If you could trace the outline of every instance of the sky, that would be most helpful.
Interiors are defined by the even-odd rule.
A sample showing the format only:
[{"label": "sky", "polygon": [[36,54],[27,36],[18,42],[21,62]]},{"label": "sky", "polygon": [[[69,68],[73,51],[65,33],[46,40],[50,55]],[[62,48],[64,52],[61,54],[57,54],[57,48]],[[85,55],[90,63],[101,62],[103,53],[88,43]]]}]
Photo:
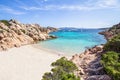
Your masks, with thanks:
[{"label": "sky", "polygon": [[41,26],[45,26],[62,27],[71,27],[88,28],[100,28],[111,27],[111,26],[120,22],[120,0],[0,0],[0,19],[5,19],[9,20],[11,19],[15,19],[23,23],[37,23],[41,25]]}]

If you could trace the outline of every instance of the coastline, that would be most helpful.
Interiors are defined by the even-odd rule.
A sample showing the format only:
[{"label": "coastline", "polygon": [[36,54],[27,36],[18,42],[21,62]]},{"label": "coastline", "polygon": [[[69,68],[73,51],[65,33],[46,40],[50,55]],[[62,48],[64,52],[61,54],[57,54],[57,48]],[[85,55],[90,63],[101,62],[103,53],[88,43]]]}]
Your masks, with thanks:
[{"label": "coastline", "polygon": [[89,49],[86,49],[84,53],[80,54],[73,55],[71,59],[72,62],[75,63],[78,68],[78,71],[76,71],[76,75],[79,76],[80,76],[81,80],[111,80],[111,79],[106,73],[103,68],[103,65],[101,63],[101,57],[103,53],[104,55],[103,49],[104,45],[98,45]]},{"label": "coastline", "polygon": [[26,46],[22,46],[18,48],[15,47],[10,49],[9,50],[0,52],[0,67],[1,65],[0,69],[1,73],[0,71],[0,80],[9,80],[7,79],[12,80],[40,80],[42,79],[42,75],[46,72],[48,72],[52,69],[51,68],[50,64],[55,61],[59,58],[62,57],[62,56],[52,52],[48,51],[47,51],[33,47],[33,45],[24,45]]},{"label": "coastline", "polygon": [[50,52],[50,54],[54,54],[60,56],[64,56],[69,59],[73,57],[70,57],[73,55],[69,54],[71,55],[67,54],[63,53],[64,52],[59,52],[59,51],[46,48],[43,47],[39,45],[39,43],[35,44],[32,44],[32,47],[42,50],[48,52]]},{"label": "coastline", "polygon": [[[3,52],[0,52],[0,75],[0,80],[41,80],[44,73],[48,72],[50,71],[52,67],[50,66],[52,62],[56,61],[58,59],[63,56],[72,61],[76,64],[79,70],[78,69],[77,75],[84,79],[90,79],[94,76],[97,79],[102,77],[109,77],[105,75],[104,76],[103,68],[101,64],[100,63],[101,54],[103,50],[103,45],[99,46],[96,46],[89,49],[86,49],[85,52],[81,53],[78,53],[72,56],[73,55],[67,55],[61,52],[57,51],[57,49],[50,50],[42,47],[43,46],[37,45],[40,44],[36,42],[43,41],[50,39],[53,39],[57,37],[49,35],[49,32],[54,31],[58,30],[57,29],[46,27],[48,28],[43,28],[38,25],[34,24],[29,24],[23,25],[13,20],[11,21],[7,21],[7,22],[15,27],[15,29],[14,30],[12,26],[7,26],[6,27],[7,30],[6,31],[4,31],[5,25],[4,23],[1,23],[3,31],[0,36],[1,40],[0,50],[2,51]],[[7,35],[9,34],[10,31],[11,33],[11,35]],[[72,42],[72,47],[74,46]],[[9,50],[8,50],[9,48],[13,48]],[[1,50],[7,50],[7,51],[3,51]],[[33,43],[37,43],[38,44],[33,44]],[[10,28],[10,29],[11,30],[7,31]],[[20,47],[18,48],[15,47]],[[96,75],[101,75],[99,76]],[[106,79],[109,80],[108,78]],[[29,29],[28,27],[29,25]],[[17,26],[14,26],[15,25]],[[28,45],[29,44],[31,45]],[[26,46],[23,46],[24,45]],[[77,55],[78,54],[80,55]],[[101,74],[98,74],[99,73]]]}]

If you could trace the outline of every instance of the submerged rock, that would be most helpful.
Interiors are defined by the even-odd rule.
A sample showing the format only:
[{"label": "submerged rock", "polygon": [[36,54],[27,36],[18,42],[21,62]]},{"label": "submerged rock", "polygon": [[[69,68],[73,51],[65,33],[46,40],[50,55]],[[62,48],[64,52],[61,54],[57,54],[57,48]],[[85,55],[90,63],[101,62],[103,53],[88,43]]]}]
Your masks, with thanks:
[{"label": "submerged rock", "polygon": [[52,35],[48,36],[53,39],[58,37],[55,37],[57,36]]}]

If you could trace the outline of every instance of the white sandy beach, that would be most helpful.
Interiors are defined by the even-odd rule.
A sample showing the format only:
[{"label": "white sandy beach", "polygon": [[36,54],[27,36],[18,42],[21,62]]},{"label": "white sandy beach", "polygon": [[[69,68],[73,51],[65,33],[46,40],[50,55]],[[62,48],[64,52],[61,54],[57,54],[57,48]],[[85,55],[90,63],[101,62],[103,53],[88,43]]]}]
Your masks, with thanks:
[{"label": "white sandy beach", "polygon": [[56,54],[52,54],[52,52],[49,52],[38,49],[33,47],[34,46],[28,45],[26,46],[21,46],[23,47],[9,49],[8,51],[4,51],[0,52],[0,80],[41,80],[42,76],[45,72],[49,72],[51,68],[50,65],[52,62],[61,57]]}]

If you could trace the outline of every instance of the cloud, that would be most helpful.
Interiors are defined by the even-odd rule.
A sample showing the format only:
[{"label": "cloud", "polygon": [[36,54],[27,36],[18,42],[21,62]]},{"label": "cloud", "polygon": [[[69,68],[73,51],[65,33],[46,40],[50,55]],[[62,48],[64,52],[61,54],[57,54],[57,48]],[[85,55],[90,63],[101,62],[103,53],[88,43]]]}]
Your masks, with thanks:
[{"label": "cloud", "polygon": [[18,15],[25,14],[24,12],[18,11],[11,8],[7,6],[1,5],[0,6],[0,11],[1,11],[12,14]]},{"label": "cloud", "polygon": [[[53,5],[50,4],[42,6],[28,6],[30,7],[26,6],[22,6],[21,8],[25,10],[86,10],[84,11],[88,10],[86,11],[91,10],[104,9],[119,8],[120,6],[119,5],[119,1],[117,0],[96,0],[98,1],[94,0],[88,0],[88,3],[87,1],[85,5],[71,5],[73,4],[69,5],[71,4],[61,5],[51,4]],[[49,0],[45,0],[43,1],[47,1]]]},{"label": "cloud", "polygon": [[88,7],[82,6],[77,5],[79,6],[75,5],[48,5],[46,6],[41,7],[31,6],[33,7],[22,6],[21,8],[25,10],[91,10],[96,8],[90,7],[92,8]]},{"label": "cloud", "polygon": [[44,0],[45,2],[49,0]]},{"label": "cloud", "polygon": [[100,7],[118,7],[119,3],[119,1],[117,0],[100,0],[95,4],[98,5]]},{"label": "cloud", "polygon": [[33,7],[35,6],[31,7],[23,6],[21,7],[19,7],[25,10],[45,10],[45,8],[37,7]]}]

